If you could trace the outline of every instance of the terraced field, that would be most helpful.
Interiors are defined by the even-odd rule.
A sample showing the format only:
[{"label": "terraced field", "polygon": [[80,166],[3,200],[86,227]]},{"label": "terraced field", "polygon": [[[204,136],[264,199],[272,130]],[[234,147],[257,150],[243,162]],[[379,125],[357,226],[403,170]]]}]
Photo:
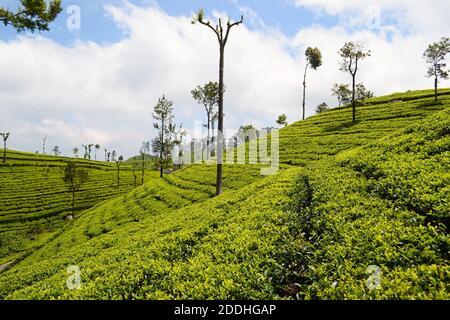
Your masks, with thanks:
[{"label": "terraced field", "polygon": [[[281,131],[281,159],[284,164],[277,175],[261,178],[259,166],[233,165],[225,166],[224,195],[211,199],[214,192],[215,166],[193,165],[160,179],[153,179],[133,191],[80,213],[79,217],[26,257],[20,257],[0,274],[0,298],[67,299],[263,299],[286,297],[294,298],[357,299],[448,299],[450,282],[448,224],[450,153],[450,90],[445,90],[439,105],[433,105],[429,92],[416,92],[374,99],[369,106],[358,109],[359,123],[348,125],[351,113],[350,108],[340,108],[292,125]],[[77,290],[67,289],[67,267],[71,265],[80,266],[82,286]],[[367,268],[376,265],[382,273],[381,289],[371,290],[367,287]]]},{"label": "terraced field", "polygon": [[314,161],[330,155],[335,155],[342,151],[363,145],[411,125],[427,116],[432,112],[443,109],[450,104],[450,89],[440,90],[440,104],[434,105],[433,91],[415,91],[404,94],[397,94],[368,100],[367,105],[357,108],[357,124],[352,124],[351,119],[351,109],[346,107],[336,108],[329,112],[314,116],[306,120],[292,124],[280,132],[280,162],[287,164],[305,166]]}]

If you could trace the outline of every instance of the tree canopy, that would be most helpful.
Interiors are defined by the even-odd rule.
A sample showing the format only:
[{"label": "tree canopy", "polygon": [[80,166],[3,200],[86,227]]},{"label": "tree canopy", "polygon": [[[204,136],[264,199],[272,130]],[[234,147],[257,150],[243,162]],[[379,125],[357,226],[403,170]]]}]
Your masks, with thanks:
[{"label": "tree canopy", "polygon": [[61,0],[51,0],[50,2],[45,0],[20,0],[20,4],[17,11],[12,11],[8,8],[0,7],[0,22],[6,26],[10,25],[19,32],[26,30],[33,32],[36,30],[41,31],[48,31],[50,23],[55,20],[59,13],[62,11]]}]

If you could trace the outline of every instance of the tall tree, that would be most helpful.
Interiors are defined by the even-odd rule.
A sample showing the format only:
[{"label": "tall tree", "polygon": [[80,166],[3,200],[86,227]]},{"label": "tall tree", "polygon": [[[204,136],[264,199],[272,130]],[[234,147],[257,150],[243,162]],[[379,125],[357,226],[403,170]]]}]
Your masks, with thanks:
[{"label": "tall tree", "polygon": [[349,88],[349,84],[338,84],[336,82],[331,90],[332,91],[332,95],[337,97],[338,101],[339,107],[349,104],[351,102],[351,98],[352,92]]},{"label": "tall tree", "polygon": [[304,120],[306,115],[306,82],[307,72],[308,68],[311,68],[315,70],[322,65],[322,56],[321,52],[318,48],[314,48],[308,47],[305,53],[306,61],[306,65],[304,73],[303,88],[303,105],[302,103],[303,111],[303,115],[302,119]]},{"label": "tall tree", "polygon": [[74,149],[73,147],[73,153],[75,158],[78,158],[78,154],[79,150],[76,146]]},{"label": "tall tree", "polygon": [[10,25],[19,32],[26,30],[33,32],[37,30],[40,31],[48,31],[50,23],[55,20],[58,15],[62,10],[61,4],[61,0],[51,0],[50,2],[47,0],[20,0],[20,4],[17,11],[10,11],[8,8],[0,7],[0,22],[6,26]]},{"label": "tall tree", "polygon": [[92,148],[94,145],[95,144],[90,144],[86,147],[88,147],[88,159],[91,160],[91,156]]},{"label": "tall tree", "polygon": [[152,141],[153,152],[158,153],[159,157],[158,164],[160,168],[160,176],[162,179],[164,172],[164,168],[168,163],[168,157],[170,153],[173,141],[173,134],[175,130],[175,126],[173,123],[173,102],[169,100],[163,95],[158,101],[154,108],[152,116],[157,122],[154,123],[154,128],[158,130],[158,136]]},{"label": "tall tree", "polygon": [[94,148],[95,146],[95,162],[97,159],[97,152],[100,148],[100,145],[99,144],[95,144]]},{"label": "tall tree", "polygon": [[280,115],[276,121],[276,122],[280,127],[284,127],[288,125],[287,118],[288,117],[284,114]]},{"label": "tall tree", "polygon": [[444,36],[440,41],[429,45],[423,56],[429,66],[427,74],[428,78],[434,77],[435,101],[437,101],[438,97],[438,86],[439,78],[444,79],[448,79],[450,71],[445,69],[447,65],[445,61],[447,53],[450,53],[450,38]]},{"label": "tall tree", "polygon": [[141,160],[141,182],[142,186],[144,184],[144,180],[146,165],[146,157],[150,152],[150,142],[148,141],[144,141],[146,142],[143,142],[140,150]]},{"label": "tall tree", "polygon": [[120,188],[120,171],[121,165],[124,159],[122,155],[118,157],[117,161],[115,161],[117,169],[117,188]]},{"label": "tall tree", "polygon": [[10,133],[0,133],[1,138],[2,136],[4,146],[3,147],[3,163],[6,163],[6,144],[8,139],[10,135]]},{"label": "tall tree", "polygon": [[84,154],[83,158],[86,159],[88,159],[88,146],[86,145],[82,145],[82,146],[84,149]]},{"label": "tall tree", "polygon": [[88,172],[81,168],[78,168],[75,162],[69,161],[65,169],[64,174],[63,181],[68,184],[70,193],[72,194],[72,214],[74,217],[75,211],[75,193],[80,190],[81,186],[88,181]]},{"label": "tall tree", "polygon": [[204,107],[207,115],[207,126],[206,124],[207,132],[207,142],[208,158],[210,155],[209,149],[210,151],[211,136],[210,134],[212,119],[215,113],[215,108],[219,103],[219,84],[216,82],[210,82],[202,86],[204,87],[199,86],[195,89],[191,91],[192,96],[197,102]]},{"label": "tall tree", "polygon": [[326,103],[324,102],[320,104],[316,107],[316,113],[319,114],[320,114],[329,110],[330,109]]},{"label": "tall tree", "polygon": [[45,155],[45,150],[47,138],[47,137],[46,135],[43,139],[42,154]]},{"label": "tall tree", "polygon": [[116,156],[117,154],[115,150],[113,150],[111,154],[111,161],[115,162],[116,160]]},{"label": "tall tree", "polygon": [[107,157],[108,159],[107,153],[108,155],[108,151],[105,147],[104,151],[105,155],[105,162],[107,162]]},{"label": "tall tree", "polygon": [[229,18],[225,26],[222,22],[221,18],[218,19],[218,23],[213,27],[210,21],[205,21],[204,10],[200,10],[195,16],[192,22],[194,24],[198,22],[213,31],[216,36],[219,43],[219,103],[218,128],[217,151],[217,168],[216,191],[216,195],[222,194],[223,159],[223,134],[224,126],[223,128],[224,108],[224,73],[225,49],[231,29],[243,23],[243,15],[239,21],[232,22]]},{"label": "tall tree", "polygon": [[365,58],[370,56],[371,54],[370,50],[366,51],[364,45],[360,42],[348,42],[341,48],[339,53],[341,57],[340,66],[340,70],[344,72],[348,72],[352,77],[352,121],[356,123],[356,75],[359,67],[359,63]]}]

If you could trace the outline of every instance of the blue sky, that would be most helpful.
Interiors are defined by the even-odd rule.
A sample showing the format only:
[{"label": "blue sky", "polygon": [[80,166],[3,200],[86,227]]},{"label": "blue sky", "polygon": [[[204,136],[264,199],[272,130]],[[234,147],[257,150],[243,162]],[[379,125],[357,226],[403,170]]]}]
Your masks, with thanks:
[{"label": "blue sky", "polygon": [[[256,12],[266,27],[278,29],[287,36],[293,36],[299,29],[316,24],[329,27],[338,24],[339,20],[336,15],[320,14],[311,9],[295,6],[294,0],[207,0],[161,0],[157,1],[135,0],[128,1],[139,6],[157,5],[168,14],[178,16],[182,15],[188,16],[199,8],[204,8],[206,12],[219,11],[226,12],[232,17],[238,17],[243,13],[240,8],[250,9]],[[124,35],[122,31],[104,11],[104,4],[122,4],[123,0],[62,0],[66,10],[69,5],[76,5],[80,7],[82,28],[78,31],[69,31],[66,27],[66,22],[68,15],[67,10],[61,14],[53,24],[50,32],[46,32],[44,36],[68,46],[77,40],[86,41],[93,41],[99,43],[115,42],[123,39]],[[2,33],[2,39],[7,40],[15,39],[18,34],[11,28],[7,28]],[[17,0],[1,0],[0,4],[11,9],[16,7]],[[262,25],[248,21],[249,28],[258,29]]]}]

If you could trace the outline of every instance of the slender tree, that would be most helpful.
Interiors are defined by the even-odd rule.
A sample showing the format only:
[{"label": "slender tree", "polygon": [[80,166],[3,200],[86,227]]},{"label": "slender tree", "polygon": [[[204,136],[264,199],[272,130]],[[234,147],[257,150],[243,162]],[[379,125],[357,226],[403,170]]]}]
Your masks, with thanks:
[{"label": "slender tree", "polygon": [[340,66],[340,70],[344,72],[348,72],[352,77],[352,121],[356,123],[356,75],[359,67],[359,63],[365,58],[370,56],[371,54],[370,50],[366,51],[363,44],[359,42],[348,42],[341,48],[339,53],[341,57]]},{"label": "slender tree", "polygon": [[280,127],[284,127],[288,125],[287,118],[288,117],[284,114],[280,115],[276,121],[276,122]]},{"label": "slender tree", "polygon": [[86,145],[82,145],[82,146],[84,149],[84,154],[83,158],[86,159],[88,159],[88,146]]},{"label": "slender tree", "polygon": [[107,162],[110,162],[111,154],[111,152],[108,152],[107,155]]},{"label": "slender tree", "polygon": [[217,168],[216,191],[216,195],[222,194],[223,159],[223,134],[224,126],[223,128],[224,108],[224,72],[225,52],[225,48],[228,41],[229,35],[232,28],[243,23],[243,15],[239,21],[232,22],[229,18],[225,26],[222,22],[221,18],[218,19],[218,23],[213,27],[210,21],[205,21],[204,10],[200,10],[195,16],[192,22],[194,24],[198,22],[213,31],[219,43],[219,93],[218,128],[217,151]]},{"label": "slender tree", "polygon": [[141,176],[141,183],[143,186],[144,182],[145,173],[146,163],[146,157],[150,152],[150,142],[148,141],[144,142],[143,142],[140,150],[141,160],[141,171],[142,169]]},{"label": "slender tree", "polygon": [[210,155],[210,151],[211,137],[210,132],[212,119],[215,113],[215,109],[219,102],[219,84],[216,82],[210,82],[202,86],[204,87],[199,86],[195,89],[191,91],[192,96],[198,103],[204,107],[206,112],[207,118],[207,126],[206,124],[207,132],[207,142],[208,158]]},{"label": "slender tree", "polygon": [[47,138],[47,137],[46,135],[43,139],[42,154],[45,155],[45,150]]},{"label": "slender tree", "polygon": [[92,147],[94,147],[94,144],[90,144],[86,147],[88,147],[88,159],[91,160],[91,157]]},{"label": "slender tree", "polygon": [[67,184],[72,195],[72,215],[75,216],[75,193],[80,190],[81,186],[88,181],[88,172],[81,168],[78,168],[75,162],[69,161],[65,169],[64,174],[63,181]]},{"label": "slender tree", "polygon": [[450,53],[450,38],[444,36],[440,41],[429,45],[427,49],[422,56],[426,59],[426,63],[429,65],[427,75],[429,78],[434,77],[435,101],[439,100],[438,99],[438,85],[439,79],[448,79],[450,71],[445,69],[447,65],[445,61],[447,53]]},{"label": "slender tree", "polygon": [[76,146],[74,149],[73,147],[73,153],[75,158],[78,158],[78,154],[79,150]]},{"label": "slender tree", "polygon": [[114,163],[116,160],[116,152],[114,149],[111,154],[111,159]]},{"label": "slender tree", "polygon": [[105,162],[107,162],[107,161],[108,155],[107,157],[108,153],[108,151],[105,147],[104,151],[105,157]]},{"label": "slender tree", "polygon": [[97,152],[100,148],[100,145],[99,144],[95,144],[94,148],[95,146],[95,161],[97,161]]},{"label": "slender tree", "polygon": [[314,48],[308,47],[305,53],[306,61],[306,65],[304,73],[303,86],[303,105],[302,103],[303,111],[303,115],[302,119],[304,120],[306,116],[306,82],[307,72],[308,68],[311,68],[315,70],[322,65],[322,56],[321,52],[318,48]]},{"label": "slender tree", "polygon": [[164,94],[158,101],[154,108],[152,116],[157,122],[154,123],[154,128],[158,130],[158,136],[153,140],[152,144],[153,152],[155,153],[159,153],[159,157],[158,164],[160,168],[160,176],[162,179],[164,172],[164,168],[167,164],[170,153],[170,149],[172,145],[173,141],[173,134],[175,130],[175,126],[173,123],[173,102],[165,98]]},{"label": "slender tree", "polygon": [[120,171],[121,165],[124,159],[122,155],[118,157],[117,161],[115,161],[117,169],[117,188],[120,188]]},{"label": "slender tree", "polygon": [[137,176],[136,172],[139,167],[139,162],[135,160],[134,160],[131,162],[132,174],[134,181],[134,188],[138,187],[137,186]]},{"label": "slender tree", "polygon": [[55,20],[58,15],[62,10],[61,4],[61,0],[21,0],[17,11],[10,11],[8,8],[0,7],[0,23],[2,23],[6,26],[11,26],[19,32],[26,30],[33,32],[37,30],[40,31],[48,31],[50,23]]},{"label": "slender tree", "polygon": [[8,139],[10,135],[10,133],[0,133],[1,138],[2,136],[3,142],[3,163],[6,163],[6,144]]}]

